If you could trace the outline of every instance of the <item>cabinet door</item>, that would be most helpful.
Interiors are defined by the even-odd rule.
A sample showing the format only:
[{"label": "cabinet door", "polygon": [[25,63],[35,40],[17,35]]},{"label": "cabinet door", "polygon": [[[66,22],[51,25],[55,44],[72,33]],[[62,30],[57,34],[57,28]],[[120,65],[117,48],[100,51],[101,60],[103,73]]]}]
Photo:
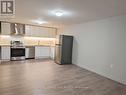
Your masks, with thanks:
[{"label": "cabinet door", "polygon": [[35,33],[34,35],[37,37],[49,37],[49,32],[47,28],[39,27],[34,27],[34,32],[35,30],[34,34]]},{"label": "cabinet door", "polygon": [[50,47],[41,47],[41,52],[42,56],[49,57],[50,55]]},{"label": "cabinet door", "polygon": [[5,22],[1,22],[1,34],[4,35],[10,35],[11,34],[11,30],[10,23]]},{"label": "cabinet door", "polygon": [[49,58],[50,56],[50,47],[38,46],[36,46],[35,49],[35,57],[36,59],[41,58]]},{"label": "cabinet door", "polygon": [[38,26],[33,26],[27,25],[25,26],[26,30],[26,36],[40,37],[54,38],[55,38],[56,34],[56,29],[51,28],[47,28]]},{"label": "cabinet door", "polygon": [[29,26],[29,32],[30,36],[36,37],[41,34],[38,33],[37,26]]},{"label": "cabinet door", "polygon": [[29,26],[30,25],[25,25],[25,35],[28,36],[29,36],[30,31]]},{"label": "cabinet door", "polygon": [[35,48],[35,59],[39,58],[41,55],[41,51],[40,53],[41,49],[41,48],[37,46]]},{"label": "cabinet door", "polygon": [[26,25],[25,28],[25,34],[26,36],[30,36],[37,37],[39,35],[40,37],[40,35],[37,30],[37,27],[36,26]]},{"label": "cabinet door", "polygon": [[2,45],[1,50],[1,59],[4,60],[10,60],[10,47],[3,47]]},{"label": "cabinet door", "polygon": [[40,32],[38,33],[42,35],[41,36],[49,38],[55,38],[56,36],[56,29],[54,28],[46,28],[40,27]]},{"label": "cabinet door", "polygon": [[32,36],[32,31],[31,33],[32,30],[30,25],[25,25],[25,35],[28,36]]},{"label": "cabinet door", "polygon": [[28,58],[29,58],[29,48],[25,48],[25,57]]},{"label": "cabinet door", "polygon": [[55,38],[56,36],[56,32],[58,31],[54,28],[50,28],[48,29],[49,33],[49,37],[51,38]]},{"label": "cabinet door", "polygon": [[55,47],[51,47],[50,50],[50,58],[53,59],[54,59],[55,55]]}]

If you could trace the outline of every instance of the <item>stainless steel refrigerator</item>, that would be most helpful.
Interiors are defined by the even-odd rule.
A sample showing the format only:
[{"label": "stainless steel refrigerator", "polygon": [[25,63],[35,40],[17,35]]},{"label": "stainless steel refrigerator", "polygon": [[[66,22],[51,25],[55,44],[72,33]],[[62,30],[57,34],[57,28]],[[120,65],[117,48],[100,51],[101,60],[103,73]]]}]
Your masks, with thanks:
[{"label": "stainless steel refrigerator", "polygon": [[60,35],[57,42],[55,46],[55,62],[59,64],[72,64],[72,55],[73,41],[73,36],[64,35]]}]

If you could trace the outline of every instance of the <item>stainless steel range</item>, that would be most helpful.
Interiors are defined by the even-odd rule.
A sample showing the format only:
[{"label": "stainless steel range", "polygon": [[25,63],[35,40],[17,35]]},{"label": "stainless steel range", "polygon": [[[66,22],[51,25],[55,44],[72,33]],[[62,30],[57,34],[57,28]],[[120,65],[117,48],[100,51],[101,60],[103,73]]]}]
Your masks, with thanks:
[{"label": "stainless steel range", "polygon": [[25,48],[22,42],[20,41],[11,41],[11,60],[25,60]]}]

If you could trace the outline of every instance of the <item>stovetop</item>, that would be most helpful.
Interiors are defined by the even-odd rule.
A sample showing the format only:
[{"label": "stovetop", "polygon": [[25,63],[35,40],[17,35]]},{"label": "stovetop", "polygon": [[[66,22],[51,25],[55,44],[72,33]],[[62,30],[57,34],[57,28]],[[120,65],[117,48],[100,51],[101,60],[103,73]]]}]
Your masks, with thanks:
[{"label": "stovetop", "polygon": [[24,47],[23,42],[19,41],[11,41],[11,48],[25,48],[25,45]]}]

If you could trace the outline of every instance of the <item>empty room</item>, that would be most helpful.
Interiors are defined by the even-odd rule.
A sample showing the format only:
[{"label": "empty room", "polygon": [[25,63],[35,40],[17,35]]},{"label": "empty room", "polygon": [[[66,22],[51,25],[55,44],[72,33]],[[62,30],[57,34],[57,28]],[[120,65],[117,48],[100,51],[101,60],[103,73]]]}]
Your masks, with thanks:
[{"label": "empty room", "polygon": [[0,0],[0,95],[126,95],[126,0]]}]

